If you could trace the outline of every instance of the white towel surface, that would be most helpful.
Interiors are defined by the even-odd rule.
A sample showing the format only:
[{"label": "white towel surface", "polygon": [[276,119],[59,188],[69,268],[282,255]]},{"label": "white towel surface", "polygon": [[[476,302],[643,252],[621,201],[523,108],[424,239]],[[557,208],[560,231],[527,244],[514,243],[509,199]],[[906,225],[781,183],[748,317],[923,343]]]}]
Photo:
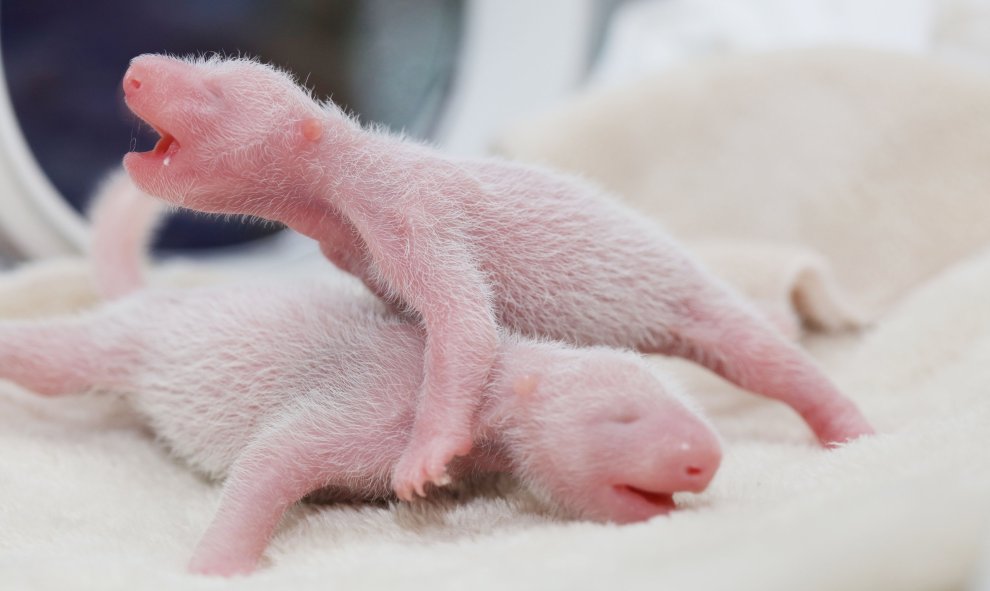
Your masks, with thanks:
[{"label": "white towel surface", "polygon": [[[279,527],[263,569],[249,578],[222,580],[185,575],[184,564],[216,505],[219,490],[170,457],[125,411],[120,401],[92,398],[41,399],[7,384],[0,391],[0,587],[47,589],[566,589],[901,590],[958,589],[974,582],[990,522],[990,254],[983,250],[990,236],[990,82],[974,74],[913,58],[837,50],[728,60],[592,97],[507,135],[501,146],[515,157],[553,162],[599,180],[663,223],[797,336],[799,322],[810,327],[803,341],[882,433],[829,451],[818,448],[796,415],[783,406],[738,391],[684,362],[657,359],[679,375],[705,406],[726,441],[724,465],[706,493],[679,497],[682,511],[626,527],[570,522],[545,513],[505,480],[415,506],[300,506]],[[44,263],[0,278],[0,317],[44,315],[94,304],[83,262]],[[160,281],[181,281],[180,269]]]}]

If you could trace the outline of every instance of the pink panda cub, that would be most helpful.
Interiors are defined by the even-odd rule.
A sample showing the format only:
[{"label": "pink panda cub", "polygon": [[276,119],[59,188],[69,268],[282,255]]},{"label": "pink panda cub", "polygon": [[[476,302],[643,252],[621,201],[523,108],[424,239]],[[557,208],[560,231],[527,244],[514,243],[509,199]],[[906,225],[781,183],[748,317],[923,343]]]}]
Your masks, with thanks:
[{"label": "pink panda cub", "polygon": [[[121,179],[110,185],[97,212],[93,260],[105,291],[122,296],[89,313],[40,321],[0,322],[0,376],[47,397],[96,390],[124,395],[174,453],[208,476],[224,480],[222,500],[189,565],[194,572],[229,575],[253,571],[287,507],[317,490],[366,500],[390,496],[390,477],[412,436],[427,341],[422,326],[387,311],[377,299],[338,280],[134,291],[141,283],[138,257],[123,252],[147,242],[118,226],[129,219],[148,229],[152,225],[120,213],[128,211],[151,215],[154,210],[130,201],[142,198]],[[452,465],[450,478],[481,471],[511,471],[545,501],[579,517],[627,524],[674,510],[673,492],[705,490],[721,460],[720,444],[707,423],[669,380],[636,354],[600,347],[586,349],[504,334],[499,337],[495,364],[485,383],[471,434],[473,452]]]},{"label": "pink panda cub", "polygon": [[336,265],[362,279],[372,291],[407,310],[424,327],[424,373],[409,445],[396,465],[392,485],[403,500],[423,493],[426,483],[444,483],[447,463],[471,450],[474,417],[499,350],[499,327],[531,337],[556,339],[576,345],[601,345],[680,356],[701,364],[747,390],[782,401],[799,413],[822,444],[838,443],[874,432],[865,418],[803,351],[788,341],[726,285],[715,279],[655,224],[585,181],[550,170],[493,158],[472,159],[449,156],[436,149],[372,130],[365,130],[333,104],[317,102],[287,74],[253,60],[213,58],[193,60],[143,54],[133,60],[123,79],[124,98],[131,110],[162,135],[153,151],[125,155],[124,166],[139,188],[170,203],[205,212],[251,215],[278,221],[318,241],[324,254]]}]

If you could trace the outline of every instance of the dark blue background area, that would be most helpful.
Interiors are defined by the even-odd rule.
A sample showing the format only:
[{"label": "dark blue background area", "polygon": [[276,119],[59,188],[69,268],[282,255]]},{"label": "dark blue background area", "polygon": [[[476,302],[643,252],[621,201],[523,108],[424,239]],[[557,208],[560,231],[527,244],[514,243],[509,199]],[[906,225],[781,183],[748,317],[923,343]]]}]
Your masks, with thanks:
[{"label": "dark blue background area", "polygon": [[[445,92],[452,78],[459,41],[461,1],[383,0],[367,2],[322,0],[197,0],[89,0],[80,3],[61,0],[3,0],[0,4],[0,38],[7,83],[21,128],[37,160],[56,188],[78,210],[82,211],[95,185],[130,149],[149,150],[158,137],[125,108],[119,82],[131,58],[142,53],[200,54],[206,52],[252,55],[296,72],[321,97],[332,96],[335,101],[362,116],[428,138],[443,104],[429,98]],[[235,244],[278,231],[277,226],[188,214],[177,215],[163,230],[157,247],[169,250],[204,248]],[[404,97],[390,103],[389,96]]]}]

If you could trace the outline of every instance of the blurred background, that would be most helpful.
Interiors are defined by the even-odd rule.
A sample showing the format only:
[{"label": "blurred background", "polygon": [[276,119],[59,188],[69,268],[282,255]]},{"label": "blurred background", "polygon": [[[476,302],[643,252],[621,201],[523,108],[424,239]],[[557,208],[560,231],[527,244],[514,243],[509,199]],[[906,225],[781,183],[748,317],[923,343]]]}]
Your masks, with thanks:
[{"label": "blurred background", "polygon": [[[0,101],[0,260],[6,263],[82,250],[86,227],[80,215],[96,185],[129,149],[149,149],[155,138],[124,106],[118,83],[131,57],[143,53],[252,55],[292,71],[320,96],[329,96],[368,122],[376,122],[460,154],[484,154],[504,126],[553,107],[583,89],[620,85],[691,60],[719,54],[827,44],[858,45],[929,54],[983,68],[990,64],[990,9],[987,1],[881,0],[542,0],[536,3],[519,0],[224,0],[220,1],[96,0],[75,3],[52,0],[1,0],[0,5],[0,48],[5,85]],[[164,230],[157,246],[159,252],[264,254],[279,257],[307,257],[313,246],[274,226],[188,214],[175,217]]]}]

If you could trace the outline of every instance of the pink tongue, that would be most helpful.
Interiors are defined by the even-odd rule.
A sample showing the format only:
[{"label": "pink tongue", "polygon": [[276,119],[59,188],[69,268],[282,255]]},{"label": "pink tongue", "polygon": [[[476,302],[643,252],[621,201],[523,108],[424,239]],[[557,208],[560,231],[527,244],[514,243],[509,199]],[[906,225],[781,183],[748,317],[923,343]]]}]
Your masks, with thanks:
[{"label": "pink tongue", "polygon": [[173,136],[169,134],[164,134],[158,141],[155,146],[153,152],[159,155],[164,154],[173,143],[175,141]]}]

